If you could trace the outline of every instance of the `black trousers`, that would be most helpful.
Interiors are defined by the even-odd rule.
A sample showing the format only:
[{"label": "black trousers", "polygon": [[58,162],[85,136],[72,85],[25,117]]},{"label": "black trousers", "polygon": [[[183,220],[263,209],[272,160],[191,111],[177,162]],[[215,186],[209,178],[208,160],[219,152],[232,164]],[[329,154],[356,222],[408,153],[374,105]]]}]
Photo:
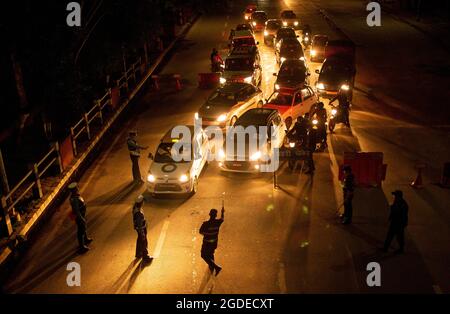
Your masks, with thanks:
[{"label": "black trousers", "polygon": [[139,258],[148,256],[148,249],[147,232],[146,227],[143,231],[137,232],[136,251],[136,255],[135,253],[136,258]]},{"label": "black trousers", "polygon": [[78,242],[80,247],[84,247],[86,245],[87,235],[87,224],[84,222],[80,221],[76,221],[77,227],[77,236]]},{"label": "black trousers", "polygon": [[343,217],[346,221],[351,222],[352,220],[353,209],[352,205],[352,201],[353,197],[352,196],[348,197],[346,197],[345,191],[344,193],[344,213]]},{"label": "black trousers", "polygon": [[130,156],[132,163],[132,170],[133,180],[138,181],[142,180],[141,179],[141,176],[139,164],[139,156],[130,155]]},{"label": "black trousers", "polygon": [[208,265],[210,270],[212,271],[217,268],[217,264],[215,263],[214,258],[215,249],[217,248],[217,244],[203,243],[201,251],[201,256]]},{"label": "black trousers", "polygon": [[386,250],[389,248],[394,237],[396,237],[399,244],[399,250],[402,251],[404,250],[404,227],[398,224],[395,224],[391,223],[388,231],[384,245],[384,249]]}]

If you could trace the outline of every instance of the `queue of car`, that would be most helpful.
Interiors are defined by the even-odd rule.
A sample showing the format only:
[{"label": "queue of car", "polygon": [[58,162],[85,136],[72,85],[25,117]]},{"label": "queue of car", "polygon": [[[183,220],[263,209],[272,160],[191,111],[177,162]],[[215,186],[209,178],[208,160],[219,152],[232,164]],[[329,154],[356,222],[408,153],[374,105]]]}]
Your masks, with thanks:
[{"label": "queue of car", "polygon": [[[311,111],[319,100],[319,96],[328,97],[335,95],[340,89],[352,90],[355,75],[354,58],[354,48],[341,42],[329,41],[327,36],[318,34],[312,37],[310,48],[311,62],[324,61],[321,69],[316,71],[320,75],[315,90],[310,86],[310,74],[301,42],[295,30],[301,28],[300,21],[294,12],[290,10],[282,11],[279,19],[269,19],[265,12],[257,9],[256,5],[249,5],[244,12],[245,23],[238,24],[230,33],[230,51],[225,59],[223,71],[220,75],[220,85],[206,100],[195,115],[195,119],[201,119],[203,128],[209,126],[217,126],[222,130],[229,126],[242,126],[241,130],[254,125],[259,133],[261,126],[268,130],[267,136],[277,140],[267,142],[253,152],[249,149],[239,152],[225,152],[227,141],[238,138],[226,139],[223,149],[219,151],[219,159],[218,164],[221,170],[236,172],[259,172],[262,165],[269,161],[261,159],[262,155],[271,157],[272,148],[283,145],[285,135],[297,118]],[[172,129],[163,137],[154,156],[149,156],[152,161],[148,174],[148,188],[151,194],[168,193],[193,193],[197,191],[198,179],[210,153],[209,140],[205,132],[194,132],[194,126],[188,126],[192,133],[191,144],[185,153],[192,156],[191,161],[174,160],[172,147],[184,139],[173,134]],[[268,99],[264,99],[263,93],[259,87],[262,80],[262,67],[258,44],[253,33],[263,31],[264,44],[274,47],[274,56],[279,66],[279,72],[273,74],[276,78],[273,92]],[[311,36],[310,26],[305,26],[308,30],[308,34],[302,34],[302,41],[305,45],[305,36]],[[277,134],[271,133],[274,126]]]}]

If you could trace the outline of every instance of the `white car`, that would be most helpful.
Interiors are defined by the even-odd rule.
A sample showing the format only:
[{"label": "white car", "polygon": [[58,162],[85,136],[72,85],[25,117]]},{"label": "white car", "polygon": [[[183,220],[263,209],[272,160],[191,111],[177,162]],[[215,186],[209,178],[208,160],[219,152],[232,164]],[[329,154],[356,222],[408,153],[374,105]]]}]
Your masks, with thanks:
[{"label": "white car", "polygon": [[[147,189],[152,195],[163,194],[182,194],[186,193],[195,194],[197,191],[199,177],[207,161],[209,152],[209,144],[208,137],[202,129],[198,128],[197,133],[194,132],[194,125],[186,126],[186,131],[189,130],[189,136],[178,135],[172,136],[172,131],[175,127],[170,129],[161,140],[156,151],[154,157],[150,152],[149,157],[152,161],[147,176]],[[184,148],[189,147],[185,151],[180,144],[185,144]]]}]

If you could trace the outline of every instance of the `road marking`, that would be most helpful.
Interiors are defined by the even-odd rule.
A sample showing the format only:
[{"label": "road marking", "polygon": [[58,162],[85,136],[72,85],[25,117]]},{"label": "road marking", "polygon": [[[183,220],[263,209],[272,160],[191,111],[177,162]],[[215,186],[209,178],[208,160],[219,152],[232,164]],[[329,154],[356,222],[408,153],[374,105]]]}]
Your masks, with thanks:
[{"label": "road marking", "polygon": [[278,283],[279,285],[281,295],[282,294],[286,294],[287,292],[286,280],[285,269],[284,263],[279,263]]},{"label": "road marking", "polygon": [[437,285],[434,285],[432,286],[435,293],[438,294],[442,294],[442,292],[441,288]]},{"label": "road marking", "polygon": [[153,256],[154,258],[158,258],[160,255],[164,242],[169,224],[169,220],[166,220],[163,226],[157,243]]}]

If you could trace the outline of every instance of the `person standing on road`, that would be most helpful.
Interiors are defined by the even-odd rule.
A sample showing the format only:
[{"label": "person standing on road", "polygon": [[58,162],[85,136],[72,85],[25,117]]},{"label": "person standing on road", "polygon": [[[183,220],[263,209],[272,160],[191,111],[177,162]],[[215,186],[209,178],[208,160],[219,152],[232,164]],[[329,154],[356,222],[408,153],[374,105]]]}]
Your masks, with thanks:
[{"label": "person standing on road", "polygon": [[132,211],[133,217],[133,222],[134,228],[137,233],[136,250],[135,257],[138,259],[142,258],[144,262],[150,262],[153,258],[149,256],[148,252],[147,229],[147,223],[143,211],[143,205],[144,199],[143,195],[139,195],[135,201]]},{"label": "person standing on road", "polygon": [[215,263],[214,258],[214,254],[218,244],[218,238],[219,230],[221,225],[224,221],[224,207],[222,207],[220,219],[216,219],[218,213],[216,209],[211,209],[209,214],[210,218],[209,220],[202,223],[199,233],[204,236],[201,251],[201,256],[205,261],[208,265],[211,273],[216,272],[215,275],[218,275],[222,268]]},{"label": "person standing on road", "polygon": [[70,202],[72,209],[72,213],[75,218],[75,221],[77,225],[77,237],[79,245],[79,249],[80,253],[84,253],[90,250],[87,245],[92,242],[93,239],[88,237],[87,234],[86,208],[86,204],[84,200],[81,196],[79,190],[77,182],[72,182],[68,187],[71,192]]},{"label": "person standing on road", "polygon": [[341,89],[338,93],[334,98],[330,100],[329,104],[331,105],[334,101],[338,100],[339,105],[339,109],[341,110],[343,117],[343,121],[346,126],[350,128],[349,112],[350,110],[350,102],[348,96],[346,92],[342,90]]},{"label": "person standing on road", "polygon": [[127,140],[127,144],[130,155],[130,156],[132,163],[132,173],[134,182],[138,183],[142,183],[143,181],[141,177],[140,168],[139,166],[140,150],[149,148],[138,145],[136,138],[137,138],[137,131],[134,130],[129,132],[129,136]]},{"label": "person standing on road", "polygon": [[384,245],[383,251],[387,252],[394,237],[394,235],[397,239],[399,244],[399,248],[396,253],[404,253],[404,230],[408,223],[408,206],[407,202],[403,198],[403,193],[400,189],[392,192],[394,199],[393,203],[390,207],[390,217],[389,215],[390,225]]},{"label": "person standing on road", "polygon": [[349,165],[345,165],[344,168],[343,194],[344,201],[343,206],[344,204],[344,213],[342,217],[342,223],[345,224],[350,224],[352,221],[352,216],[353,212],[352,203],[355,182],[354,181],[354,175],[353,175],[351,167]]}]

